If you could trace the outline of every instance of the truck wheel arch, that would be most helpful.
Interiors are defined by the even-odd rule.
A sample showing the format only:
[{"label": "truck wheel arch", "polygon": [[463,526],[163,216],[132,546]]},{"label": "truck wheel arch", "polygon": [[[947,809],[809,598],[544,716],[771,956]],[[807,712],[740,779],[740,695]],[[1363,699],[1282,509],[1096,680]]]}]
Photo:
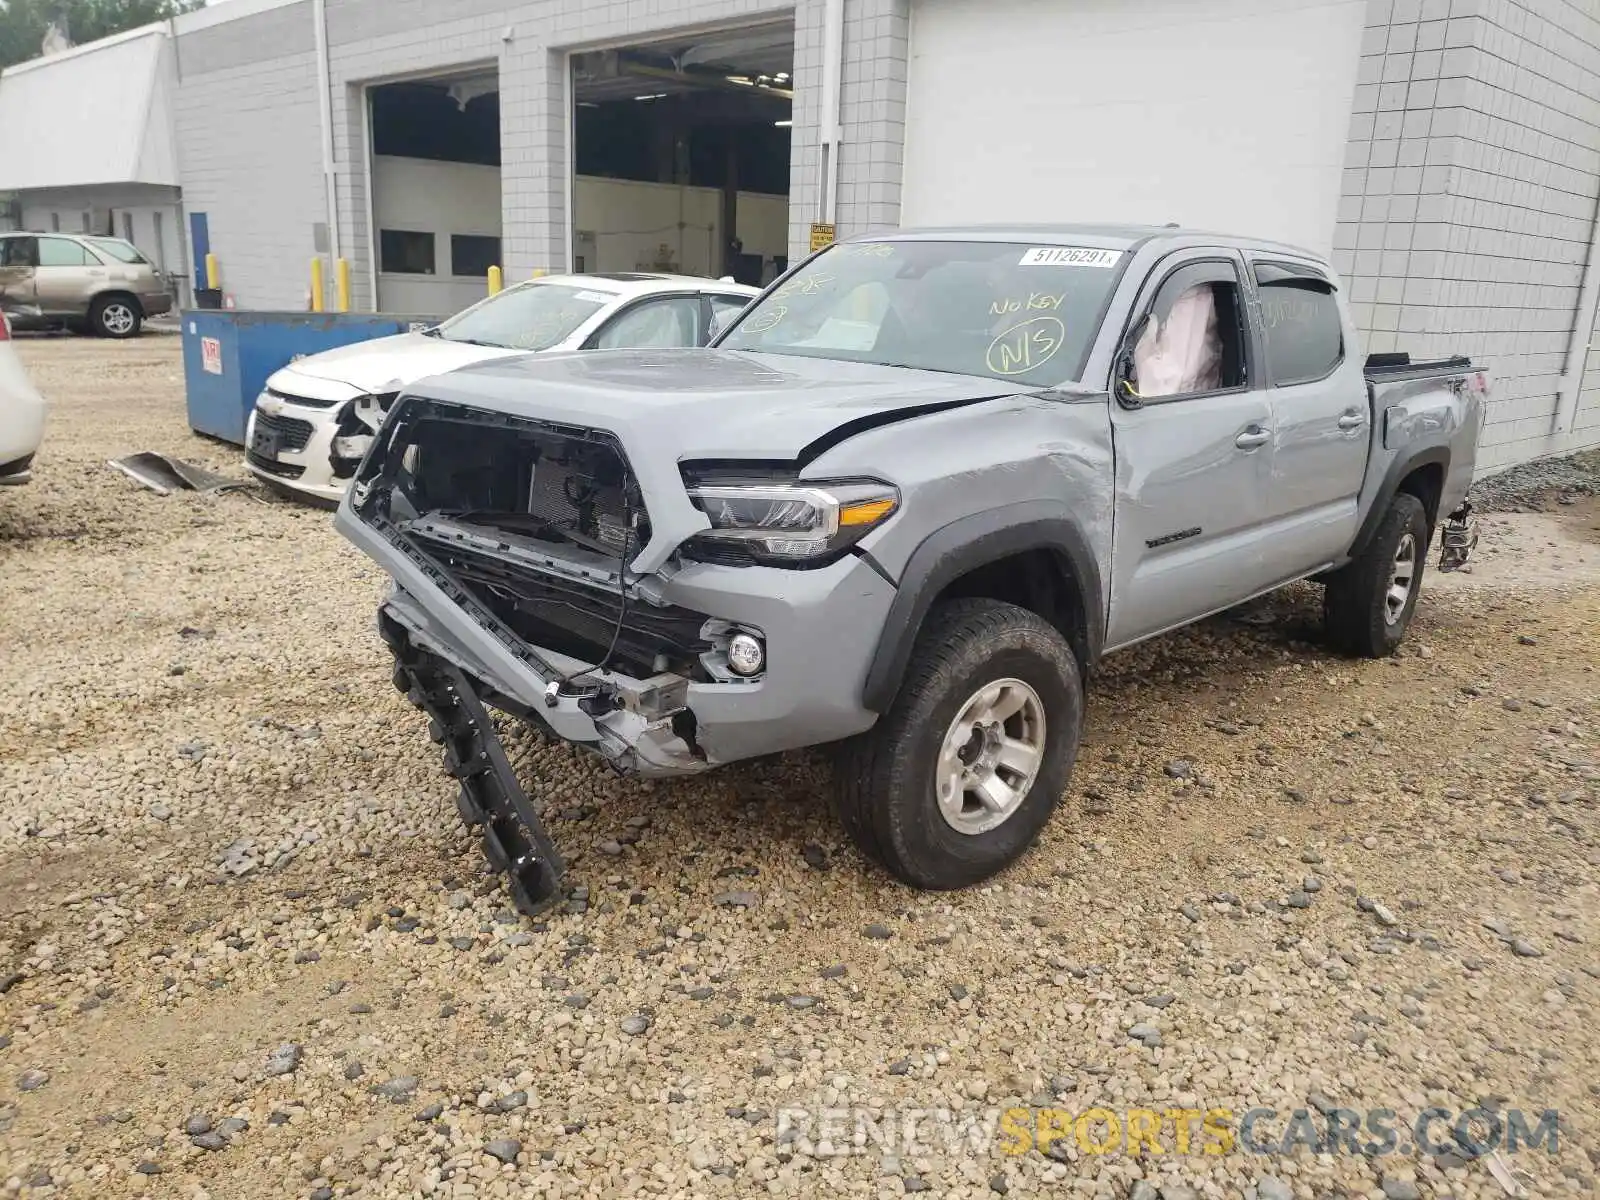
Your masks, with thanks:
[{"label": "truck wheel arch", "polygon": [[[1398,459],[1389,467],[1349,551],[1349,558],[1358,557],[1371,541],[1398,493],[1404,490],[1416,495],[1423,503],[1428,513],[1430,535],[1439,518],[1438,507],[1443,483],[1449,472],[1451,454],[1448,447],[1436,446],[1421,450],[1406,458]],[[1424,480],[1427,484],[1419,492],[1418,487]],[[1439,482],[1436,488],[1432,483],[1434,477]]]},{"label": "truck wheel arch", "polygon": [[1104,643],[1105,624],[1100,571],[1085,535],[1066,507],[1046,500],[1012,505],[969,516],[945,525],[925,538],[911,555],[902,574],[864,684],[863,705],[881,714],[891,706],[902,682],[915,640],[932,605],[958,582],[989,566],[1030,554],[1046,553],[1058,561],[1073,590],[1080,628],[1061,630],[1073,645],[1085,678],[1099,659]]}]

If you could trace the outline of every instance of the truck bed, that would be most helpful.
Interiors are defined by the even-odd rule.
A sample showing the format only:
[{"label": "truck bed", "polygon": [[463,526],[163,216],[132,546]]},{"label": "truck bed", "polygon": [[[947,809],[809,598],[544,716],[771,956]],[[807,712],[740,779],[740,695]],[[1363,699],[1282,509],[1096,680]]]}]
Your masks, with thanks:
[{"label": "truck bed", "polygon": [[1370,355],[1364,367],[1375,433],[1367,484],[1390,484],[1392,474],[1430,465],[1438,472],[1435,521],[1454,511],[1464,501],[1472,479],[1477,441],[1482,427],[1488,383],[1487,374],[1464,355],[1434,360],[1413,360],[1408,353]]}]

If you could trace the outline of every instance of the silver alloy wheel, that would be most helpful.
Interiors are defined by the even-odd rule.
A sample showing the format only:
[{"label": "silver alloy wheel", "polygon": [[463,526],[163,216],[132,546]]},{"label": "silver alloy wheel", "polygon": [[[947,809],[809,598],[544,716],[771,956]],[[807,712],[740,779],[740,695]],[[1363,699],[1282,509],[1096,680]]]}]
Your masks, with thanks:
[{"label": "silver alloy wheel", "polygon": [[1030,792],[1044,762],[1047,726],[1043,702],[1034,688],[1019,679],[1009,678],[985,684],[968,700],[946,732],[940,751],[934,780],[939,809],[946,823],[961,834],[976,835],[992,831],[1012,816]]},{"label": "silver alloy wheel", "polygon": [[106,331],[115,335],[124,335],[130,333],[134,327],[136,318],[130,306],[124,302],[113,302],[104,306],[101,311],[101,324]]},{"label": "silver alloy wheel", "polygon": [[1416,574],[1418,553],[1416,538],[1409,532],[1402,536],[1397,548],[1392,568],[1391,580],[1385,596],[1385,620],[1390,625],[1396,624],[1405,610]]}]

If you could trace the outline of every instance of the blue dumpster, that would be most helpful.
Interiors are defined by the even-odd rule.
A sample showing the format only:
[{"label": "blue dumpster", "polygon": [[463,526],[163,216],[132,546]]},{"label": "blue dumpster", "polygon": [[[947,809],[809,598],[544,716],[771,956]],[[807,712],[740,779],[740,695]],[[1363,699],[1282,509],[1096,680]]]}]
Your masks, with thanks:
[{"label": "blue dumpster", "polygon": [[182,314],[182,337],[188,421],[194,431],[243,445],[247,418],[268,377],[290,361],[340,346],[428,327],[443,319],[434,316],[363,313],[329,313],[222,310],[214,311],[189,310]]}]

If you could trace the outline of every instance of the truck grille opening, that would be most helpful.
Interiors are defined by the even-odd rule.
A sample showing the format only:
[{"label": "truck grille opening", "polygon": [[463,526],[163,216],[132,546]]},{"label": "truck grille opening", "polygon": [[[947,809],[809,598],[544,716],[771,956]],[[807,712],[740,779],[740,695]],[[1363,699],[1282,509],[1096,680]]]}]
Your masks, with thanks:
[{"label": "truck grille opening", "polygon": [[602,431],[555,425],[413,398],[401,402],[380,435],[381,448],[369,456],[354,489],[355,503],[363,518],[424,555],[468,596],[478,619],[532,646],[596,664],[611,650],[610,666],[640,678],[667,671],[699,678],[705,674],[698,657],[711,646],[699,636],[706,617],[683,609],[632,601],[622,613],[624,568],[652,536],[642,497],[619,441]]},{"label": "truck grille opening", "polygon": [[428,401],[408,401],[387,447],[384,474],[391,476],[390,505],[395,520],[432,513],[552,544],[568,544],[613,558],[631,557],[648,542],[651,532],[642,497],[618,440],[603,431],[553,425]]}]

